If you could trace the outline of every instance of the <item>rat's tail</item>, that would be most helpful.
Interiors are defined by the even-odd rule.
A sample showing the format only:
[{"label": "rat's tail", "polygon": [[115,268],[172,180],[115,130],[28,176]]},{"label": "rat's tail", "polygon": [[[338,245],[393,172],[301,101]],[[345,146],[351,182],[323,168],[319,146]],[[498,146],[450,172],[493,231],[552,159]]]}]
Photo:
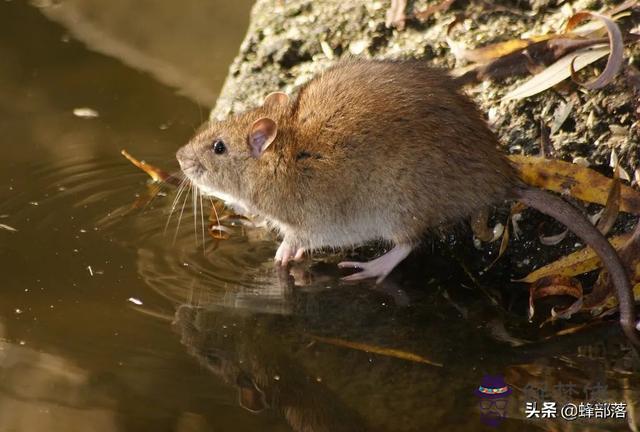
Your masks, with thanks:
[{"label": "rat's tail", "polygon": [[517,199],[527,205],[554,218],[566,226],[594,250],[609,273],[615,289],[619,305],[620,323],[623,331],[633,345],[640,347],[640,340],[636,326],[635,303],[629,277],[616,251],[608,241],[584,215],[566,201],[548,192],[535,188],[523,186],[517,188],[516,193]]}]

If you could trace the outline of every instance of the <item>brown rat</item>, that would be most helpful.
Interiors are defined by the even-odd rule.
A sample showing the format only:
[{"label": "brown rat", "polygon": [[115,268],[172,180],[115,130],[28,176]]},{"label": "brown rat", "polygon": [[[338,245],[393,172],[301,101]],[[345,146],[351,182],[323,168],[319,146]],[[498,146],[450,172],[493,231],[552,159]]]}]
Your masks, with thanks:
[{"label": "brown rat", "polygon": [[640,344],[635,329],[634,302],[628,277],[617,254],[610,244],[580,212],[559,197],[521,184],[508,160],[498,149],[498,142],[471,100],[460,93],[458,87],[445,72],[433,69],[421,61],[346,60],[319,74],[302,87],[292,100],[282,92],[269,95],[261,107],[207,124],[177,155],[182,170],[202,192],[219,197],[242,211],[262,216],[284,238],[274,258],[283,265],[313,249],[347,247],[378,239],[391,243],[394,247],[384,255],[369,262],[342,262],[338,266],[361,268],[361,272],[346,276],[344,280],[358,280],[373,277],[380,281],[407,256],[429,230],[439,225],[469,218],[482,209],[509,199],[516,199],[553,217],[571,229],[597,252],[611,276],[620,303],[620,321],[627,336],[636,344]]}]

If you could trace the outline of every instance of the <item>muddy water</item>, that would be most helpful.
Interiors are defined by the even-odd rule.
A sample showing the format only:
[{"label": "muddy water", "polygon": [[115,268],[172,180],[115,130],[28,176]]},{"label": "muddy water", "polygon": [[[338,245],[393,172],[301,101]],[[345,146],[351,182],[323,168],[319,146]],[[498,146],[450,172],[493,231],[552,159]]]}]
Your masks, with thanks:
[{"label": "muddy water", "polygon": [[[147,177],[119,155],[121,149],[171,171],[177,167],[172,155],[207,114],[195,101],[211,102],[246,28],[249,4],[242,2],[212,10],[199,2],[187,2],[183,14],[213,19],[169,19],[179,13],[140,2],[119,1],[103,8],[96,2],[42,2],[35,5],[13,1],[0,3],[0,149],[0,415],[0,431],[345,431],[484,430],[476,390],[485,374],[503,376],[511,387],[502,430],[572,429],[627,430],[638,420],[638,360],[611,325],[540,344],[522,344],[538,335],[524,321],[523,296],[506,296],[495,305],[496,286],[506,284],[506,277],[479,280],[467,276],[460,253],[437,245],[411,258],[385,284],[349,286],[339,282],[338,257],[319,255],[284,274],[275,270],[270,262],[277,243],[271,234],[227,219],[231,237],[218,242],[202,231],[202,212],[195,213],[189,194],[176,199],[175,187],[149,185]],[[627,419],[579,419],[575,421],[524,419],[524,403],[538,399],[559,402],[619,402],[627,404]],[[203,60],[202,38],[210,42],[212,63]],[[146,16],[145,25],[131,25],[131,18]],[[201,205],[208,219],[208,201]],[[169,22],[173,43],[166,35]]]}]

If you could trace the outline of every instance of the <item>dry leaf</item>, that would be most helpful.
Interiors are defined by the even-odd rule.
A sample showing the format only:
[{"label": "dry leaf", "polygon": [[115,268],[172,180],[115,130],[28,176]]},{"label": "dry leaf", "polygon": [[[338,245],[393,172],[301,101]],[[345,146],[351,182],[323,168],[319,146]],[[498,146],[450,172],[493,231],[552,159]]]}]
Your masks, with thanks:
[{"label": "dry leaf", "polygon": [[579,281],[573,278],[561,275],[551,275],[538,280],[534,283],[530,285],[529,304],[529,319],[533,318],[535,311],[535,301],[550,296],[570,296],[578,300],[582,298],[582,287]]},{"label": "dry leaf", "polygon": [[564,56],[540,73],[523,83],[503,97],[503,100],[522,99],[537,94],[550,88],[568,78],[572,75],[572,65],[575,72],[598,60],[606,55],[610,52],[609,47],[602,45],[595,45],[590,47],[578,50]]},{"label": "dry leaf", "polygon": [[227,227],[220,225],[210,224],[208,228],[208,234],[213,238],[217,240],[226,240],[230,238],[232,231]]},{"label": "dry leaf", "polygon": [[619,27],[612,19],[597,13],[587,11],[583,11],[575,14],[570,18],[567,24],[567,30],[569,31],[582,21],[589,18],[594,18],[603,22],[607,30],[609,38],[609,47],[610,55],[604,70],[597,78],[586,83],[579,83],[576,78],[574,65],[576,58],[573,59],[570,64],[570,74],[573,80],[588,89],[592,90],[602,88],[611,82],[622,66],[623,59],[624,41]]},{"label": "dry leaf", "polygon": [[[586,39],[577,39],[573,37],[563,36],[532,43],[524,48],[510,53],[484,64],[462,73],[454,69],[453,74],[458,75],[454,80],[460,85],[481,81],[486,79],[497,80],[526,73],[540,65],[549,65],[566,54],[598,44],[606,43],[606,38]],[[456,52],[456,56],[462,56],[466,51],[457,47],[452,41],[448,41],[450,45],[454,45]]]},{"label": "dry leaf", "polygon": [[566,237],[568,233],[569,229],[565,229],[564,231],[558,234],[550,236],[544,236],[540,235],[539,237],[539,241],[544,245],[549,246],[553,246],[558,244],[563,241]]},{"label": "dry leaf", "polygon": [[514,39],[502,42],[495,43],[471,50],[461,50],[456,57],[470,62],[479,63],[485,63],[521,50],[528,47],[535,42],[540,42],[556,36],[554,35],[547,35],[535,38],[527,39]]},{"label": "dry leaf", "polygon": [[612,285],[607,270],[602,270],[599,274],[597,279],[590,293],[583,298],[583,309],[588,310],[602,306],[607,299],[611,297],[616,297],[614,294]]},{"label": "dry leaf", "polygon": [[159,182],[163,182],[178,186],[180,185],[181,181],[177,178],[160,169],[156,167],[139,160],[135,158],[131,155],[125,150],[121,150],[121,154],[137,167],[141,169],[151,177],[153,181]]},{"label": "dry leaf", "polygon": [[[553,69],[537,80],[528,81],[508,95],[504,99],[515,99],[532,95],[544,90],[571,76],[571,68],[574,61],[582,68],[611,52],[605,71],[598,79],[586,84],[591,88],[605,85],[619,69],[622,62],[622,54],[623,44],[628,41],[636,41],[639,36],[630,31],[623,37],[615,20],[631,14],[625,10],[638,6],[636,2],[628,1],[602,14],[587,11],[579,12],[570,18],[562,32],[505,41],[469,50],[447,37],[447,42],[456,58],[475,62],[479,64],[452,71],[457,83],[462,85],[487,79],[496,80],[528,72],[536,73],[545,71],[545,67],[557,61],[561,64],[552,64]],[[610,46],[601,52],[584,50],[598,44],[606,44]],[[448,26],[447,35],[456,24],[462,20],[458,19]],[[569,54],[577,50],[583,50],[579,56]],[[596,18],[584,24],[579,24],[588,18]]]},{"label": "dry leaf", "polygon": [[[601,266],[600,260],[594,251],[589,246],[561,258],[530,273],[522,279],[514,280],[517,282],[523,282],[532,283],[544,277],[559,275],[570,277],[586,273],[595,270]],[[630,237],[629,233],[614,237],[608,240],[616,250],[620,250],[627,242]]]},{"label": "dry leaf", "polygon": [[574,314],[578,312],[582,309],[583,305],[583,299],[579,297],[576,301],[569,306],[565,308],[559,308],[554,306],[551,310],[551,315],[550,320],[553,321],[557,319],[569,319]]},{"label": "dry leaf", "polygon": [[[527,184],[561,193],[568,193],[572,196],[581,200],[602,205],[606,204],[613,180],[589,168],[563,161],[530,156],[512,155],[508,157],[514,164],[522,180]],[[640,215],[640,192],[626,185],[621,185],[620,211]]]}]

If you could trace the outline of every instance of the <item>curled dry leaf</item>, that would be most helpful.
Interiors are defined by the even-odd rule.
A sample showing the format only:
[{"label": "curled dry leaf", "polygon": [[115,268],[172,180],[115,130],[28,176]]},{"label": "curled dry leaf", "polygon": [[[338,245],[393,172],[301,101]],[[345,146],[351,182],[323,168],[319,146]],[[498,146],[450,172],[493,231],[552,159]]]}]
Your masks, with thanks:
[{"label": "curled dry leaf", "polygon": [[[474,68],[467,67],[453,71],[457,82],[462,85],[487,79],[497,80],[529,72],[537,74],[544,72],[543,76],[526,82],[505,97],[505,99],[518,99],[538,93],[547,89],[572,75],[572,63],[574,72],[610,53],[609,59],[604,72],[599,78],[585,85],[589,88],[598,88],[606,84],[621,66],[623,44],[627,41],[635,41],[639,37],[631,31],[623,38],[619,28],[614,21],[629,14],[626,10],[637,6],[637,1],[628,1],[610,10],[603,15],[587,11],[577,13],[569,19],[563,32],[536,36],[525,39],[514,39],[469,50],[449,38],[447,42],[456,58],[476,63]],[[608,43],[609,47],[603,46],[598,50],[589,50],[585,48]],[[457,20],[448,27],[447,36],[451,29],[460,20]],[[588,17],[597,19],[581,25]],[[607,31],[608,37],[604,37],[603,29]],[[574,55],[569,55],[578,50],[582,51]],[[544,69],[548,64],[551,70]]]},{"label": "curled dry leaf", "polygon": [[504,96],[502,100],[522,99],[542,92],[552,87],[570,77],[576,71],[581,69],[610,53],[609,48],[603,45],[596,45],[586,48],[580,49],[564,56],[538,74],[534,76]]},{"label": "curled dry leaf", "polygon": [[210,224],[208,228],[208,233],[213,239],[220,240],[226,240],[230,238],[231,232],[229,228],[222,225]]},{"label": "curled dry leaf", "polygon": [[[561,193],[568,193],[574,197],[587,202],[605,205],[611,189],[611,184],[613,180],[589,168],[563,161],[530,156],[512,155],[508,157],[516,168],[521,179],[527,184]],[[626,185],[621,185],[620,198],[620,211],[640,215],[640,192]]]},{"label": "curled dry leaf", "polygon": [[604,24],[607,30],[609,39],[609,48],[610,54],[603,72],[595,79],[585,83],[581,83],[576,79],[574,64],[576,58],[574,57],[570,64],[570,74],[573,80],[584,87],[591,90],[602,88],[611,82],[622,66],[623,59],[624,41],[619,26],[610,18],[594,12],[584,11],[575,14],[570,18],[565,29],[570,32],[579,22],[589,18],[601,20]]},{"label": "curled dry leaf", "polygon": [[566,229],[560,233],[555,235],[547,236],[540,235],[539,237],[539,241],[544,245],[549,246],[553,246],[558,244],[563,241],[566,237],[568,233],[568,229]]},{"label": "curled dry leaf", "polygon": [[177,186],[181,183],[179,179],[162,170],[143,161],[138,160],[131,155],[125,150],[121,150],[121,154],[133,164],[142,170],[146,173],[151,177],[153,181],[160,182],[164,182]]},{"label": "curled dry leaf", "polygon": [[555,275],[551,276],[547,276],[538,280],[530,285],[529,300],[529,319],[533,318],[535,311],[535,302],[537,300],[551,296],[570,296],[578,300],[582,298],[582,286],[579,281],[573,278],[561,275]]},{"label": "curled dry leaf", "polygon": [[[486,79],[497,80],[527,73],[541,65],[549,65],[566,54],[598,44],[606,42],[605,38],[587,39],[577,39],[573,37],[556,37],[531,43],[523,48],[519,49],[497,58],[485,64],[478,66],[471,70],[465,70],[462,74],[455,70],[453,75],[458,75],[454,80],[460,85],[481,81]],[[456,57],[464,55],[465,50],[456,46]],[[562,80],[570,77],[568,62],[565,69],[567,73]],[[603,53],[601,57],[607,54]]]},{"label": "curled dry leaf", "polygon": [[232,231],[229,227],[223,226],[220,222],[224,219],[226,215],[219,217],[223,210],[223,209],[218,210],[216,207],[216,202],[211,201],[211,208],[209,216],[209,223],[207,232],[211,238],[218,240],[226,240],[230,238]]},{"label": "curled dry leaf", "polygon": [[582,309],[583,303],[583,299],[579,297],[576,301],[569,306],[565,308],[559,308],[554,306],[551,310],[551,320],[560,319],[569,319],[574,314],[578,312]]},{"label": "curled dry leaf", "polygon": [[582,309],[589,310],[601,307],[608,298],[615,297],[608,273],[606,270],[601,270],[597,279],[590,293],[584,296]]}]

